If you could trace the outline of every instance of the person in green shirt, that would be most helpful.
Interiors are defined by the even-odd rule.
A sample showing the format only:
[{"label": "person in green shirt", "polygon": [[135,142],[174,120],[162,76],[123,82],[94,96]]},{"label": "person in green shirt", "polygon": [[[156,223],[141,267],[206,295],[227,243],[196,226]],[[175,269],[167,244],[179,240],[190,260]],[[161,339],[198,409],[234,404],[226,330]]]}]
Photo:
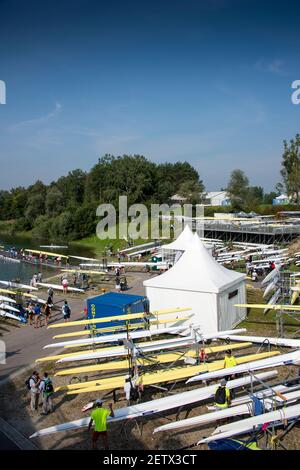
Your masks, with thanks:
[{"label": "person in green shirt", "polygon": [[109,450],[107,430],[107,418],[110,414],[114,418],[114,412],[111,404],[109,404],[109,409],[103,408],[102,405],[103,404],[102,400],[98,399],[95,403],[97,408],[93,410],[91,414],[91,419],[89,423],[88,429],[89,433],[94,422],[94,430],[92,436],[92,447],[95,451],[97,448],[97,442],[100,435],[101,435],[104,443],[105,450]]}]

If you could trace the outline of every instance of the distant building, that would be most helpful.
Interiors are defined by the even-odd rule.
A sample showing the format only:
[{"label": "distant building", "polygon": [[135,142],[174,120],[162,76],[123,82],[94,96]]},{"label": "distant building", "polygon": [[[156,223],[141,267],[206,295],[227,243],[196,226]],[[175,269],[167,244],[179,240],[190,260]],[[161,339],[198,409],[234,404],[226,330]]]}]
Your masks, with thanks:
[{"label": "distant building", "polygon": [[216,192],[207,192],[205,196],[204,203],[204,205],[211,206],[226,206],[230,205],[230,199],[226,191],[220,191]]},{"label": "distant building", "polygon": [[[204,194],[204,199],[203,204],[207,206],[225,206],[230,205],[230,200],[228,195],[226,191],[219,191],[217,192],[208,192]],[[181,196],[177,194],[175,194],[170,198],[173,203],[178,203],[182,204],[186,202],[186,198]]]},{"label": "distant building", "polygon": [[183,204],[186,200],[186,198],[181,196],[177,194],[174,195],[170,198],[173,203],[178,203]]},{"label": "distant building", "polygon": [[289,204],[290,202],[289,196],[282,194],[273,199],[272,204],[275,205],[282,205]]}]

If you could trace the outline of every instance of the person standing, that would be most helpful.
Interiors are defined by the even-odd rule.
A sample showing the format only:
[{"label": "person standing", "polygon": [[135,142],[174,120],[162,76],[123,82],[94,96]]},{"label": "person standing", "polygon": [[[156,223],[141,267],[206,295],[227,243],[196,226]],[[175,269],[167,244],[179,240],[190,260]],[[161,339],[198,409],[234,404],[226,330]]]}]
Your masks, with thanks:
[{"label": "person standing", "polygon": [[[225,354],[224,363],[223,367],[225,368],[229,368],[234,367],[237,365],[237,361],[235,357],[235,356],[232,355],[232,351],[231,350],[227,350]],[[235,375],[233,373],[231,376],[231,379],[234,379],[235,377]]]},{"label": "person standing", "polygon": [[47,302],[49,305],[53,305],[53,301],[54,293],[53,289],[50,287],[48,290],[48,298]]},{"label": "person standing", "polygon": [[220,384],[217,388],[215,392],[215,405],[216,409],[222,409],[226,408],[231,405],[230,404],[231,397],[230,396],[230,390],[226,387],[226,383],[227,383],[225,379],[220,380]]},{"label": "person standing", "polygon": [[231,350],[227,350],[225,354],[224,363],[224,368],[230,368],[236,366],[237,364],[236,358],[232,355],[232,351]]},{"label": "person standing", "polygon": [[29,380],[30,398],[30,405],[31,411],[33,411],[37,410],[39,398],[39,388],[40,380],[39,375],[37,371],[34,371],[31,376]]},{"label": "person standing", "polygon": [[118,292],[122,291],[121,290],[121,286],[120,279],[121,278],[117,277],[116,276],[115,287],[117,291]]},{"label": "person standing", "polygon": [[92,447],[95,451],[97,448],[97,442],[100,435],[101,435],[104,443],[105,450],[109,450],[108,438],[107,429],[107,418],[110,414],[114,418],[114,413],[113,409],[112,404],[109,404],[109,409],[103,408],[102,405],[104,403],[99,399],[95,401],[96,409],[92,411],[90,420],[88,428],[89,433],[94,422],[94,430],[92,436]]},{"label": "person standing", "polygon": [[40,284],[42,281],[42,273],[40,272],[38,272],[37,276],[37,280]]},{"label": "person standing", "polygon": [[39,304],[35,304],[37,305],[34,308],[35,320],[35,324],[34,328],[38,328],[41,327],[41,308]]},{"label": "person standing", "polygon": [[44,375],[43,379],[41,381],[39,386],[39,390],[42,395],[43,399],[43,410],[42,415],[47,415],[47,414],[52,412],[53,410],[53,402],[52,398],[54,391],[52,381],[47,372],[45,372]]},{"label": "person standing", "polygon": [[63,293],[66,294],[67,294],[68,290],[68,280],[65,278],[63,278],[62,281]]},{"label": "person standing", "polygon": [[67,300],[66,299],[62,308],[63,317],[65,322],[68,322],[70,318],[71,314],[71,310],[68,304]]},{"label": "person standing", "polygon": [[35,272],[30,282],[30,284],[32,287],[36,287],[37,281],[37,275]]},{"label": "person standing", "polygon": [[27,309],[29,322],[29,325],[32,326],[35,320],[34,319],[35,314],[34,311],[34,307],[32,303],[30,302],[28,305]]},{"label": "person standing", "polygon": [[45,325],[48,326],[49,321],[51,314],[51,309],[49,304],[47,303],[45,306],[44,312],[45,318]]}]

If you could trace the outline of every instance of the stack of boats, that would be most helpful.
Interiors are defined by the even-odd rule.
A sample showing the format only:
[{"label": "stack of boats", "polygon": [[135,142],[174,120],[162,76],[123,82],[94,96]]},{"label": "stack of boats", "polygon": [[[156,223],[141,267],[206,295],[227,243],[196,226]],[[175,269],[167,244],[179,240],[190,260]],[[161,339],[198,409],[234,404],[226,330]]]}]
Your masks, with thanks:
[{"label": "stack of boats", "polygon": [[[283,421],[297,418],[300,414],[300,386],[297,379],[293,385],[279,382],[270,384],[270,380],[278,376],[277,366],[292,366],[300,363],[300,340],[287,340],[283,338],[267,338],[269,349],[262,352],[258,351],[253,353],[253,346],[266,344],[266,338],[241,335],[246,329],[239,329],[201,334],[200,326],[192,323],[192,317],[188,318],[189,327],[186,326],[188,307],[158,311],[148,314],[143,313],[122,316],[123,325],[109,327],[106,323],[119,321],[116,316],[102,318],[107,325],[101,329],[101,318],[52,325],[48,327],[59,329],[84,326],[91,329],[80,330],[59,334],[53,337],[64,341],[50,343],[43,348],[48,349],[63,348],[62,353],[37,359],[38,363],[53,361],[58,364],[55,377],[67,377],[88,375],[89,380],[76,383],[64,383],[56,388],[56,391],[64,391],[71,395],[87,394],[96,400],[104,392],[123,389],[130,365],[135,364],[134,384],[144,387],[158,387],[167,391],[167,385],[181,382],[187,384],[190,389],[160,398],[117,409],[114,417],[109,417],[108,422],[113,422],[148,416],[152,417],[162,412],[197,406],[203,402],[213,401],[216,387],[222,377],[236,377],[227,381],[227,387],[234,390],[248,390],[232,400],[228,408],[220,410],[209,407],[209,411],[183,420],[176,420],[155,428],[154,433],[177,431],[208,425],[229,417],[234,417],[235,421],[229,424],[218,426],[208,438],[199,440],[198,445],[233,436],[246,434],[253,430],[260,430],[264,423],[280,425]],[[38,431],[30,437],[41,436],[88,426],[89,418],[85,417],[74,421],[62,423]],[[224,369],[224,361],[217,356],[229,348],[235,352],[237,365],[231,368]],[[262,414],[256,416],[253,398],[259,399],[263,405]],[[166,314],[172,318],[172,328],[166,325]],[[252,348],[249,354],[240,355],[239,352],[247,348]],[[281,352],[278,347],[291,348],[290,352]],[[204,362],[199,362],[199,351],[205,356]],[[144,327],[134,325],[133,321],[139,320]],[[89,409],[94,405],[92,400],[83,410]],[[164,326],[160,325],[160,317],[164,314]],[[253,392],[256,384],[260,384],[260,390]],[[177,317],[178,325],[174,325],[174,313]],[[60,368],[67,363],[71,364],[70,368]],[[277,349],[271,350],[270,345],[274,345]],[[228,340],[232,341],[228,347]]]}]

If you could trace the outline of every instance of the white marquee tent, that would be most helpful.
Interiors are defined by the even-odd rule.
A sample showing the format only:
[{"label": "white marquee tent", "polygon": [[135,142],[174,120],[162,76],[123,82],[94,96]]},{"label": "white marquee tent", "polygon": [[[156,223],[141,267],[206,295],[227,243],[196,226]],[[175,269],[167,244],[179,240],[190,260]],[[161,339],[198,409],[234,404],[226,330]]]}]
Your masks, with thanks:
[{"label": "white marquee tent", "polygon": [[177,239],[170,243],[162,246],[162,261],[168,263],[172,265],[177,262],[181,255],[185,251],[189,248],[193,241],[193,233],[189,226],[190,225],[186,225],[184,229],[180,234]]},{"label": "white marquee tent", "polygon": [[178,307],[191,307],[194,315],[191,320],[187,320],[187,324],[192,322],[200,324],[201,332],[206,333],[230,329],[246,317],[246,309],[236,308],[234,304],[246,302],[245,275],[225,268],[214,260],[196,234],[195,234],[192,241],[177,263],[165,273],[144,281],[147,296],[150,302],[151,311],[167,308]]}]

